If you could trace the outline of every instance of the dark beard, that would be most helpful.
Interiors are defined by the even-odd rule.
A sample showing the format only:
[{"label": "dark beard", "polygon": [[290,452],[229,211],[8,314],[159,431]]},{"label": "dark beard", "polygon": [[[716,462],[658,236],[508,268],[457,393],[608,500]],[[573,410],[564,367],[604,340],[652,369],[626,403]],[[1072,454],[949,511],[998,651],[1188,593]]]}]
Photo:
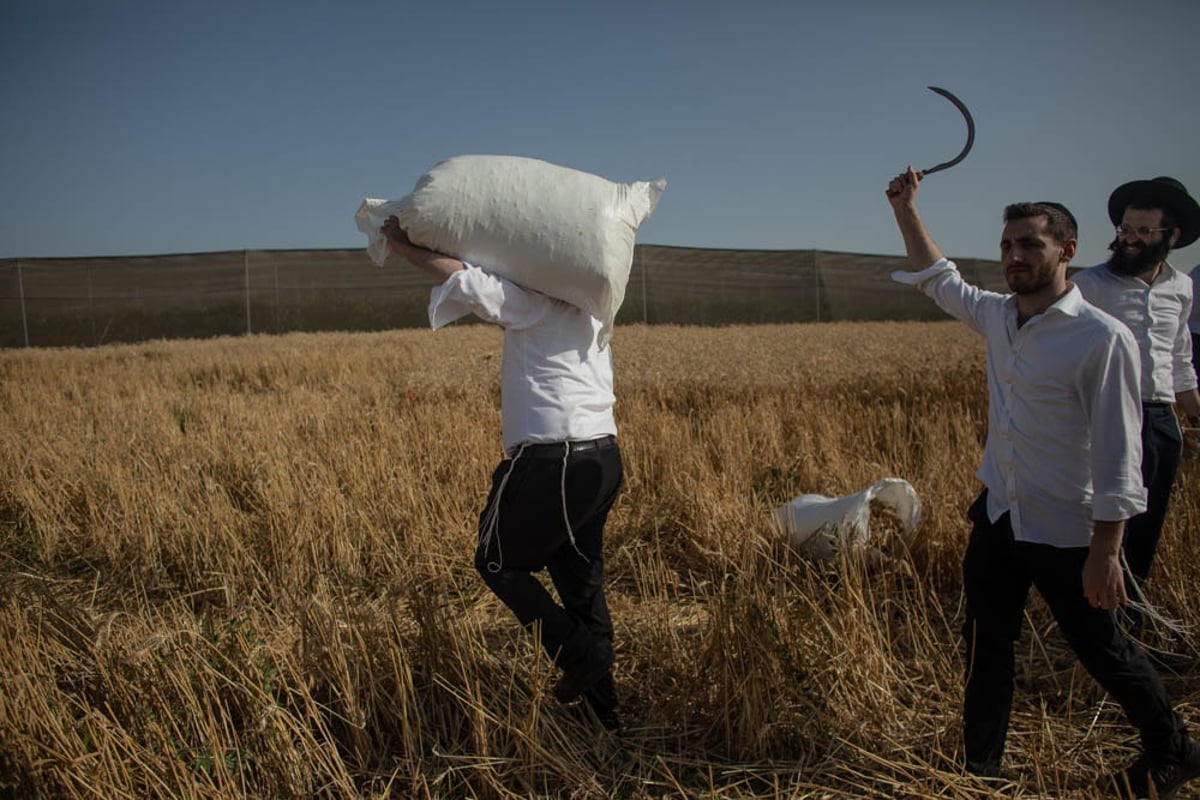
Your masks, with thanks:
[{"label": "dark beard", "polygon": [[1171,249],[1170,240],[1164,237],[1158,244],[1151,246],[1139,241],[1142,249],[1134,255],[1125,254],[1121,238],[1115,238],[1108,248],[1112,254],[1109,261],[1109,267],[1113,273],[1125,276],[1132,277],[1139,275],[1165,260]]}]

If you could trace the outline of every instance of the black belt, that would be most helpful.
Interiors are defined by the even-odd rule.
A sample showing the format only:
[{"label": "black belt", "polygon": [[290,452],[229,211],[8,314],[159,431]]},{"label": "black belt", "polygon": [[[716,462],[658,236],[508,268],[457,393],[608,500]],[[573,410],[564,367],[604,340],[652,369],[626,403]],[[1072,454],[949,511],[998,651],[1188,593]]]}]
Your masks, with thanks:
[{"label": "black belt", "polygon": [[515,449],[520,451],[522,457],[541,458],[563,458],[564,452],[574,454],[588,451],[608,449],[616,446],[616,436],[608,435],[596,439],[546,443],[530,444]]},{"label": "black belt", "polygon": [[1173,406],[1173,403],[1161,401],[1143,401],[1141,405],[1144,409],[1151,408],[1169,408]]}]

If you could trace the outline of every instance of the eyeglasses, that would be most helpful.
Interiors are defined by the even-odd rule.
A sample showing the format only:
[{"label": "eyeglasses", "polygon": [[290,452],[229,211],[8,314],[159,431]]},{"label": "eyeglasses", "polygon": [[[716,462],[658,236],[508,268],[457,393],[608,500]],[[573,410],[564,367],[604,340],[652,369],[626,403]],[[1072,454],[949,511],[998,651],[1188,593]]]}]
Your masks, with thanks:
[{"label": "eyeglasses", "polygon": [[1115,231],[1118,237],[1123,239],[1135,235],[1138,239],[1145,240],[1153,233],[1171,230],[1167,227],[1161,227],[1153,228],[1146,226],[1140,226],[1136,228],[1123,224],[1115,227]]}]

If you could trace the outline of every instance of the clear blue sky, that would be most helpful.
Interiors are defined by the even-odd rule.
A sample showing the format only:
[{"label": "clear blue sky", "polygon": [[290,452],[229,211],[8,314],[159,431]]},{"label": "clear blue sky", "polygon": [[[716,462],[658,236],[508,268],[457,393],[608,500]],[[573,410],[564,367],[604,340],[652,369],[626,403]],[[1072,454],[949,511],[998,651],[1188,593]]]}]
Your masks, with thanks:
[{"label": "clear blue sky", "polygon": [[[978,127],[974,151],[962,165],[928,179],[920,199],[923,215],[944,250],[960,257],[996,257],[1002,206],[1017,200],[1058,199],[1081,219],[1079,266],[1103,261],[1111,232],[1104,205],[1112,188],[1128,180],[1171,174],[1200,195],[1200,0],[855,1],[743,0],[472,1],[238,0],[0,0],[0,257],[86,256],[250,249],[364,247],[352,217],[363,196],[398,198],[437,160],[464,153],[525,154],[625,181],[666,176],[670,185],[638,238],[642,243],[735,248],[810,248],[890,254],[903,252],[882,190],[907,163],[924,168],[953,156],[964,142],[965,126],[953,107],[925,87],[946,86],[971,107]],[[1184,269],[1200,263],[1200,244],[1171,259]]]}]

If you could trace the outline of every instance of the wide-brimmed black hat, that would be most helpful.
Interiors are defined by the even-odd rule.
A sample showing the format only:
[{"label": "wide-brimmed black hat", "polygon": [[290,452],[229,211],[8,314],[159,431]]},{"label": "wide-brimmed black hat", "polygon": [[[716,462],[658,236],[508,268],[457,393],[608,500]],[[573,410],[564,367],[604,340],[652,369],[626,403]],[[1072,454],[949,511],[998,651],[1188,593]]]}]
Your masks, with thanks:
[{"label": "wide-brimmed black hat", "polygon": [[1108,201],[1108,212],[1113,225],[1121,224],[1125,210],[1131,203],[1162,209],[1174,219],[1181,230],[1180,239],[1172,246],[1176,249],[1188,246],[1200,238],[1200,204],[1190,196],[1181,182],[1171,177],[1162,176],[1147,180],[1142,180],[1125,183],[1112,192]]}]

